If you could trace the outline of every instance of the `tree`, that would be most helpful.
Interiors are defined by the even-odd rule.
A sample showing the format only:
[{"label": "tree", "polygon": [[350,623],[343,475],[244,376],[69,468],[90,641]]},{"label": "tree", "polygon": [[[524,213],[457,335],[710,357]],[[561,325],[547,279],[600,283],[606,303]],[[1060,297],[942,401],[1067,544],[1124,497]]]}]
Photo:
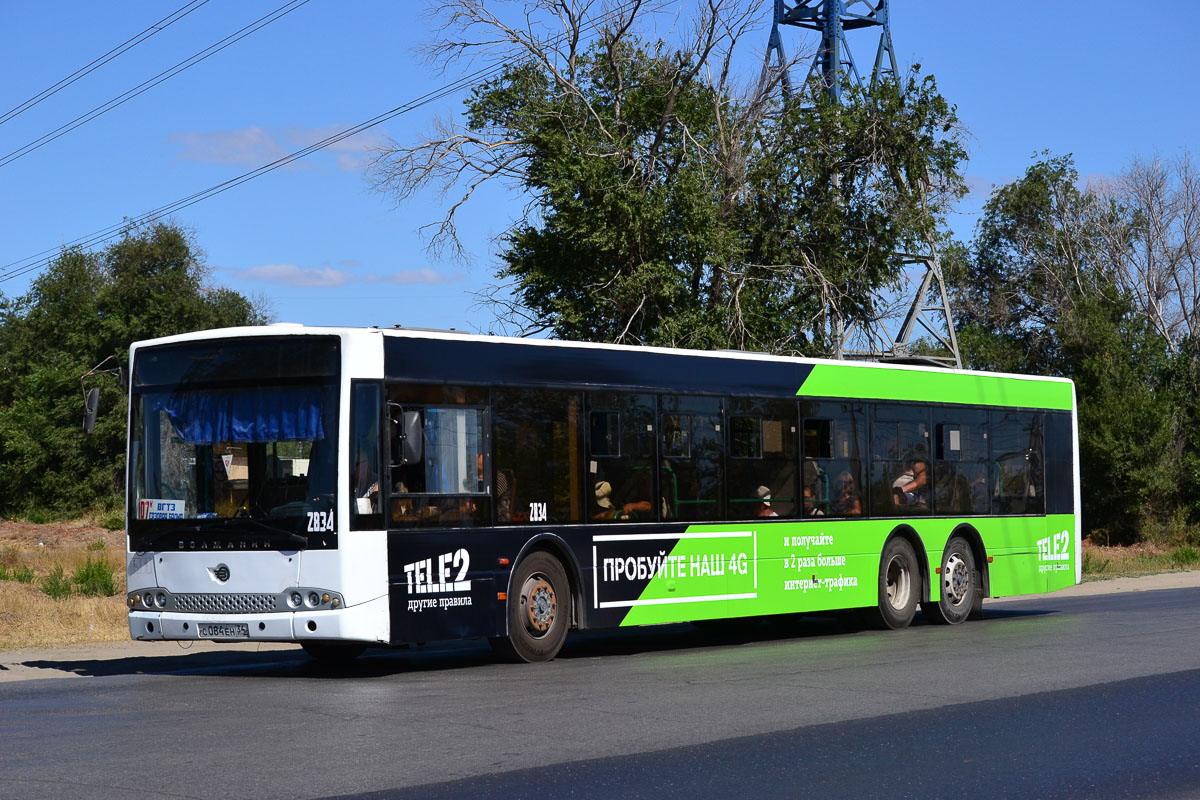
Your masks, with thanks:
[{"label": "tree", "polygon": [[1179,502],[1184,459],[1168,342],[1139,310],[1136,297],[1112,267],[1109,235],[1123,224],[1116,208],[1091,191],[1080,190],[1072,158],[1045,154],[1017,180],[992,192],[969,248],[960,246],[945,251],[943,263],[954,294],[959,342],[967,366],[1008,372],[1061,375],[1075,380],[1078,402],[1084,526],[1120,540],[1132,540],[1148,520],[1163,520]]},{"label": "tree", "polygon": [[1137,311],[1175,349],[1200,335],[1200,179],[1187,153],[1169,164],[1159,158],[1137,159],[1115,178],[1096,181],[1092,189],[1108,211],[1100,220],[1102,258],[1118,283],[1128,292]]},{"label": "tree", "polygon": [[[783,105],[775,72],[747,82],[734,71],[736,47],[755,25],[759,4],[711,0],[680,47],[636,33],[645,16],[638,2],[626,15],[589,17],[592,3],[535,3],[524,25],[509,24],[477,2],[447,3],[445,37],[432,48],[435,58],[449,60],[473,53],[485,42],[503,49],[503,69],[471,91],[462,124],[443,123],[423,142],[386,149],[373,163],[376,186],[404,201],[426,187],[464,192],[431,231],[431,248],[458,252],[455,215],[482,184],[503,181],[525,193],[527,206],[501,238],[499,286],[490,298],[501,319],[522,333],[548,331],[559,337],[599,341],[805,353],[829,352],[834,319],[872,321],[880,316],[875,293],[896,281],[890,253],[925,237],[937,224],[947,202],[964,190],[958,167],[963,157],[954,110],[936,91],[934,80],[912,73],[902,86],[886,81],[868,91],[852,90],[844,107],[817,99]],[[930,176],[929,195],[909,190],[900,174]],[[562,24],[556,35],[538,36],[539,11]]]},{"label": "tree", "polygon": [[101,413],[93,437],[81,434],[83,400],[80,378],[88,370],[113,354],[123,364],[132,341],[208,328],[264,323],[265,311],[231,290],[206,286],[207,272],[184,231],[176,226],[161,223],[147,228],[127,231],[123,238],[100,253],[65,249],[33,283],[28,293],[15,299],[0,298],[0,514],[39,508],[74,514],[101,504],[119,504],[123,473],[126,407],[124,392],[113,379],[100,376],[91,384],[101,389]]}]

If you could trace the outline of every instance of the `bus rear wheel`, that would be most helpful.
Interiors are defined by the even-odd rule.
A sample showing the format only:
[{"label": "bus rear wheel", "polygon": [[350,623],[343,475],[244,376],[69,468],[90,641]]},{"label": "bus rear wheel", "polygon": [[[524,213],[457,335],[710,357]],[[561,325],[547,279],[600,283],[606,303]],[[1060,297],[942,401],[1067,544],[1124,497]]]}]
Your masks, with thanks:
[{"label": "bus rear wheel", "polygon": [[915,552],[907,540],[897,537],[889,541],[882,554],[879,573],[878,602],[875,621],[882,627],[897,630],[907,627],[914,617],[920,593],[920,575]]},{"label": "bus rear wheel", "polygon": [[508,603],[508,636],[489,639],[492,649],[505,660],[530,663],[548,661],[554,658],[562,647],[569,625],[571,594],[565,571],[560,562],[548,553],[539,551],[530,555],[518,564],[511,583],[513,591]]},{"label": "bus rear wheel", "polygon": [[940,575],[940,597],[937,603],[928,602],[922,605],[923,610],[936,622],[948,624],[959,624],[968,620],[979,605],[981,587],[976,569],[974,555],[968,543],[961,537],[954,535],[947,544],[942,557]]}]

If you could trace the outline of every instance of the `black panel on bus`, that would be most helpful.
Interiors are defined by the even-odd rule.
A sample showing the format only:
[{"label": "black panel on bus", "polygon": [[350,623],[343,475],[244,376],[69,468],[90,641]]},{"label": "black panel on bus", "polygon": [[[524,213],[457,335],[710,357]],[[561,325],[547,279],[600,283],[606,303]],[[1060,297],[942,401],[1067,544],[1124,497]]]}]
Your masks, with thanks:
[{"label": "black panel on bus", "polygon": [[629,388],[650,388],[671,392],[794,397],[813,367],[807,364],[664,353],[468,341],[387,337],[385,341],[385,371],[388,379],[465,384],[559,385],[598,385]]},{"label": "black panel on bus", "polygon": [[1072,419],[1070,414],[1047,412],[1043,415],[1045,443],[1046,461],[1045,481],[1047,514],[1067,514],[1076,513],[1074,506],[1074,475],[1072,429]]},{"label": "black panel on bus", "polygon": [[185,342],[139,348],[133,368],[133,382],[135,386],[171,386],[182,383],[222,383],[248,381],[265,384],[274,380],[297,378],[337,378],[340,363],[339,339],[335,336],[289,336],[285,337],[252,337]]}]

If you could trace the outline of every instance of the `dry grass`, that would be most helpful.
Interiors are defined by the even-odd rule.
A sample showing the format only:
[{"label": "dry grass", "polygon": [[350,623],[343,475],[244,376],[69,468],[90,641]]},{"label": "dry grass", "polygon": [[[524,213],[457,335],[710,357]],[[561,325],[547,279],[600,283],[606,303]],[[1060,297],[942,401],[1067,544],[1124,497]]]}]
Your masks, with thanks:
[{"label": "dry grass", "polygon": [[129,636],[127,619],[128,615],[123,596],[109,597],[71,597],[60,600],[51,599],[35,586],[6,581],[0,585],[0,624],[0,651],[36,647],[56,646],[64,644],[127,640]]},{"label": "dry grass", "polygon": [[1153,544],[1142,544],[1122,547],[1094,545],[1085,540],[1083,551],[1083,571],[1085,580],[1101,580],[1118,577],[1146,575],[1172,571],[1200,569],[1200,551],[1188,545],[1168,546]]},{"label": "dry grass", "polygon": [[[20,571],[22,580],[0,580],[0,651],[40,646],[122,640],[128,637],[127,610],[124,601],[125,580],[124,533],[105,529],[88,520],[40,525],[0,520],[0,566],[10,576]],[[42,583],[59,567],[68,578],[89,560],[105,559],[115,573],[117,594],[109,597],[89,597],[73,596],[54,600],[41,590]]]}]

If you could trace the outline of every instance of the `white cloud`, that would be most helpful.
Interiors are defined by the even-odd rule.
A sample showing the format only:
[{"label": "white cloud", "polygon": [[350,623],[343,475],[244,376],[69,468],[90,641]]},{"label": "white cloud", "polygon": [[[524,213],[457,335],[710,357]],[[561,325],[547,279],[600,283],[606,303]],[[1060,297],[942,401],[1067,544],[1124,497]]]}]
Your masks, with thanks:
[{"label": "white cloud", "polygon": [[347,273],[330,268],[306,269],[293,264],[269,264],[236,271],[237,278],[259,281],[297,287],[331,287],[344,286],[353,279]]},{"label": "white cloud", "polygon": [[270,264],[241,269],[232,269],[234,276],[241,279],[294,287],[322,288],[339,287],[354,284],[373,284],[388,283],[397,285],[444,284],[463,280],[467,277],[461,272],[442,274],[431,268],[409,269],[382,275],[373,274],[359,275],[353,271],[360,263],[349,258],[338,262],[344,269],[332,268],[327,261],[314,268],[306,268],[293,264]]},{"label": "white cloud", "polygon": [[270,131],[256,126],[233,131],[191,132],[170,134],[169,140],[180,145],[183,150],[175,157],[180,160],[208,163],[256,166],[272,162],[287,154],[286,150],[280,145]]},{"label": "white cloud", "polygon": [[461,280],[465,277],[460,273],[454,273],[450,275],[444,275],[430,268],[422,268],[410,270],[404,270],[380,277],[381,280],[399,285],[426,284],[442,284]]},{"label": "white cloud", "polygon": [[[317,128],[299,128],[295,127],[272,129],[255,126],[231,131],[186,132],[170,134],[169,140],[182,148],[175,158],[181,160],[220,164],[236,164],[249,167],[258,167],[320,142],[345,130],[342,126],[333,125]],[[335,156],[334,162],[341,171],[356,172],[363,170],[369,158],[368,153],[386,144],[387,138],[385,131],[369,131],[360,133],[330,145],[323,150]],[[294,169],[307,167],[305,162],[320,155],[314,154],[287,166]]]}]

